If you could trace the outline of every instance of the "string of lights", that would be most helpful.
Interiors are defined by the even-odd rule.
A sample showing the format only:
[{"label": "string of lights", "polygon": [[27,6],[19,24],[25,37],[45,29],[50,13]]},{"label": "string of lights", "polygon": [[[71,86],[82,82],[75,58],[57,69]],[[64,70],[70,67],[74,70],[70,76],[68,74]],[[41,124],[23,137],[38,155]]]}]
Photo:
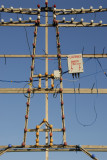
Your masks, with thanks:
[{"label": "string of lights", "polygon": [[21,8],[13,8],[12,6],[9,8],[5,8],[5,6],[3,5],[1,5],[0,12],[16,13],[25,14],[31,15],[35,15],[39,13],[37,12],[46,12],[44,11],[48,10],[48,12],[53,12],[57,14],[55,15],[62,15],[75,14],[79,14],[92,13],[99,12],[103,12],[107,11],[107,8],[104,8],[101,6],[100,5],[98,9],[94,9],[93,6],[89,6],[91,7],[88,9],[84,9],[82,6],[81,9],[73,9],[75,8],[67,9],[58,9],[57,10],[56,5],[54,5],[50,7],[48,7],[48,9],[45,7],[41,7],[39,3],[37,6],[39,8],[35,9],[32,8],[26,9],[19,7]]},{"label": "string of lights", "polygon": [[[71,81],[71,82],[80,80],[80,79],[88,77],[93,76],[97,74],[101,73],[104,71],[107,71],[107,69],[102,69],[104,70],[102,71],[103,70],[100,70],[96,72],[86,75],[82,76],[78,79],[74,80],[68,79],[62,79],[66,81]],[[26,80],[21,81],[23,80],[18,81],[14,80],[0,80],[0,82],[5,83],[26,83],[31,82]],[[36,82],[37,80],[37,82],[40,80],[36,79],[32,81]],[[45,78],[41,78],[41,80],[45,80]],[[65,73],[63,74],[65,74],[69,71],[65,71]],[[104,74],[105,74],[106,73],[104,73]],[[49,78],[50,78],[50,77],[49,76]]]}]

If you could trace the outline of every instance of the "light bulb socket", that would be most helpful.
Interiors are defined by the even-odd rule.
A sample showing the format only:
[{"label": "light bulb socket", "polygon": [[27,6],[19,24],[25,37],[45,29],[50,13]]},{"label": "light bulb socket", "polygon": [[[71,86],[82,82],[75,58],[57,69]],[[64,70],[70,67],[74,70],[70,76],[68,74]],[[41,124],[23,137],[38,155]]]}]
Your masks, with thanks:
[{"label": "light bulb socket", "polygon": [[11,24],[13,21],[13,19],[11,17],[10,20]]},{"label": "light bulb socket", "polygon": [[22,12],[22,8],[21,7],[19,8],[20,12]]},{"label": "light bulb socket", "polygon": [[71,8],[71,12],[75,11],[74,10],[74,8]]},{"label": "light bulb socket", "polygon": [[4,9],[4,5],[1,5],[2,12]]},{"label": "light bulb socket", "polygon": [[75,18],[71,18],[71,23],[73,23],[74,19]]},{"label": "light bulb socket", "polygon": [[93,10],[93,6],[90,6],[90,11],[92,11]]},{"label": "light bulb socket", "polygon": [[13,7],[10,7],[11,11],[12,13],[13,11]]},{"label": "light bulb socket", "polygon": [[21,20],[23,19],[19,18],[19,22],[23,21]]},{"label": "light bulb socket", "polygon": [[29,19],[30,23],[32,19],[30,16]]}]

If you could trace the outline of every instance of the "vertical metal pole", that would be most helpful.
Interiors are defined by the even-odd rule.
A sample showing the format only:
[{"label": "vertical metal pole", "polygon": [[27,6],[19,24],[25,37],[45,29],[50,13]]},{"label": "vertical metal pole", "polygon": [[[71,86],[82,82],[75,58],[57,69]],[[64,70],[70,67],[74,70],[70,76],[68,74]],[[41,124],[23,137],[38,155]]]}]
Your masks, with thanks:
[{"label": "vertical metal pole", "polygon": [[[45,30],[45,52],[47,56],[48,54],[48,27],[46,27]],[[48,122],[48,94],[46,94],[45,97],[45,114],[47,122]],[[48,74],[48,58],[46,58],[45,61],[45,70]],[[45,17],[46,15],[45,22],[47,26],[48,24],[48,12],[45,12]],[[48,150],[47,148],[46,153],[46,160],[48,160],[49,155]],[[46,143],[48,146],[48,132],[46,132]],[[48,78],[47,76],[45,84],[47,89],[48,87]],[[45,0],[45,2],[48,2],[48,0]]]}]

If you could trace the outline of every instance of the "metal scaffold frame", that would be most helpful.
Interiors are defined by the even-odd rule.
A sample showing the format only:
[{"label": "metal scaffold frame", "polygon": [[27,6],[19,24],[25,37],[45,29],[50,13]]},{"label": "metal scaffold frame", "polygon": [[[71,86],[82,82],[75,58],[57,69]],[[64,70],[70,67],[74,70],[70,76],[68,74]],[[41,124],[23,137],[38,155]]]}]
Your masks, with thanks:
[{"label": "metal scaffold frame", "polygon": [[[63,88],[62,68],[61,63],[61,59],[63,58],[67,58],[67,54],[61,54],[60,47],[59,31],[59,27],[107,27],[107,24],[102,24],[102,22],[96,23],[95,24],[92,20],[90,23],[82,21],[82,18],[80,22],[76,22],[72,19],[69,21],[62,20],[58,20],[57,21],[56,16],[60,15],[83,14],[87,13],[106,12],[107,10],[106,8],[104,9],[100,7],[99,9],[92,9],[94,8],[86,9],[72,9],[74,8],[68,9],[56,9],[56,5],[53,6],[55,7],[48,7],[48,0],[45,0],[45,7],[40,7],[40,5],[39,4],[37,9],[31,9],[33,10],[19,8],[13,9],[15,8],[4,8],[3,5],[0,9],[0,12],[15,13],[32,15],[36,15],[38,16],[37,20],[23,20],[23,22],[20,18],[19,21],[14,21],[6,22],[5,23],[3,19],[0,23],[0,26],[9,26],[24,27],[22,26],[29,27],[34,27],[34,31],[33,50],[32,55],[6,55],[0,54],[0,58],[31,58],[31,62],[30,83],[29,88],[0,88],[0,94],[4,94],[2,93],[9,94],[20,94],[22,93],[27,94],[26,112],[25,119],[24,135],[22,144],[20,145],[16,145],[0,146],[0,156],[5,153],[8,152],[46,152],[46,160],[50,159],[49,158],[49,152],[54,151],[81,151],[88,155],[91,159],[98,160],[93,154],[88,153],[90,152],[107,152],[107,146],[81,145],[83,146],[77,145],[68,145],[66,141],[66,135],[65,120],[64,109],[63,94],[75,94],[73,93],[80,94],[107,94],[107,89],[83,88]],[[39,125],[38,123],[35,129],[28,129],[29,108],[31,99],[31,94],[45,94],[45,117]],[[48,94],[52,94],[55,93],[60,94],[61,113],[62,127],[63,128],[53,128],[52,124],[49,124],[48,119]],[[57,58],[58,62],[58,67],[60,75],[59,82],[60,80],[60,88],[54,88],[54,76],[53,74],[49,75],[48,72],[48,57]],[[45,55],[36,55],[36,47],[37,35],[38,27],[45,27]],[[56,29],[57,55],[52,54],[48,54],[48,27],[55,27]],[[35,75],[34,72],[35,59],[39,57],[40,59],[41,57],[45,59],[45,75]],[[35,145],[26,145],[26,142],[27,132],[35,132],[36,134],[36,141]],[[63,144],[59,144],[53,145],[53,132],[62,132],[63,134]],[[107,54],[101,53],[103,54],[83,54],[82,57],[85,58],[107,58]],[[44,145],[40,145],[39,142],[39,132],[45,132],[45,136],[46,144]],[[40,21],[40,14],[41,12],[45,12],[45,24],[41,24]],[[53,23],[51,24],[48,23],[48,12],[52,12],[53,14]],[[38,88],[34,88],[33,85],[33,78],[36,78],[34,77],[38,78]],[[45,88],[41,88],[41,81],[43,77],[45,80]],[[51,78],[51,88],[49,88],[48,83],[49,78],[50,80]],[[45,128],[43,129],[40,127],[45,124]],[[49,137],[48,133],[50,133],[50,143],[49,141]]]}]

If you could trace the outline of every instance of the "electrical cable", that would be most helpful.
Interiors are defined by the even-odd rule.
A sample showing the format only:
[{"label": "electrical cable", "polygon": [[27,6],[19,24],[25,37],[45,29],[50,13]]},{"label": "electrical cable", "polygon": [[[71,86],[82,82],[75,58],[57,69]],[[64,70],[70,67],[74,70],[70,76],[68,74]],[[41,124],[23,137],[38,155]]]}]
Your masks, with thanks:
[{"label": "electrical cable", "polygon": [[[12,81],[8,80],[0,80],[0,82],[13,83],[29,83],[31,81],[14,81],[10,80]],[[38,81],[40,80],[37,79],[35,80],[33,80],[33,82]],[[45,80],[45,78],[40,79],[43,80]]]},{"label": "electrical cable", "polygon": [[[76,100],[77,102],[76,97],[76,93],[74,94],[75,96],[75,113],[77,121],[81,126],[86,127],[92,126],[96,121],[97,119],[96,104],[95,106],[96,101],[94,101],[94,107],[93,110],[94,108],[95,117],[93,121],[88,124],[86,124],[82,123],[78,117],[77,110],[77,105]],[[74,91],[75,89],[75,83],[73,81],[74,87]]]},{"label": "electrical cable", "polygon": [[68,73],[68,70],[64,72],[62,70],[62,75]]},{"label": "electrical cable", "polygon": [[[29,43],[27,31],[26,27],[24,25],[24,28],[26,36],[27,43],[30,55],[32,55]],[[24,17],[22,13],[22,17],[24,21]],[[18,13],[17,15],[17,20],[18,18]]]},{"label": "electrical cable", "polygon": [[7,61],[6,60],[5,53],[4,55],[5,61],[5,66]]},{"label": "electrical cable", "polygon": [[[95,74],[96,86],[98,92],[97,80],[97,75]],[[97,71],[97,62],[96,64],[96,73]],[[98,93],[97,91],[97,95],[98,97]],[[95,60],[95,62],[96,62],[96,61]]]},{"label": "electrical cable", "polygon": [[61,84],[59,82],[56,86],[55,91],[55,93],[53,93],[53,98],[56,98],[58,93],[56,91],[57,87]]},{"label": "electrical cable", "polygon": [[104,72],[104,70],[99,60],[97,59],[99,58],[96,58],[98,63],[100,66],[103,72]]},{"label": "electrical cable", "polygon": [[[26,37],[28,47],[30,55],[32,55],[32,54],[29,43],[27,30],[25,26],[24,26]],[[22,17],[24,21],[24,17],[22,13]]]},{"label": "electrical cable", "polygon": [[[28,83],[30,81],[25,81],[27,80],[24,81],[20,81],[22,80],[18,81],[6,80],[0,80],[0,82],[7,83]],[[89,76],[93,76],[94,75],[102,72],[102,70],[98,71],[94,73],[84,76],[80,77],[80,79],[84,78]],[[73,81],[78,81],[79,79],[78,80],[74,80],[64,79],[62,80]],[[40,80],[36,79],[34,80],[32,81],[34,82],[38,81]],[[40,79],[43,80],[45,80],[45,78]],[[106,70],[107,70],[107,69],[103,69]],[[49,78],[50,78],[50,77],[49,76]]]},{"label": "electrical cable", "polygon": [[[80,77],[80,79],[83,78],[95,75],[96,74],[103,72],[101,70],[99,71],[85,76]],[[103,69],[106,70],[107,70],[107,69]]]},{"label": "electrical cable", "polygon": [[107,74],[104,70],[99,60],[97,59],[99,58],[96,58],[98,63],[100,66],[106,77],[107,77]]},{"label": "electrical cable", "polygon": [[104,46],[103,50],[103,54],[104,54],[105,48]]},{"label": "electrical cable", "polygon": [[84,47],[83,45],[82,52],[82,56],[84,52]]}]

